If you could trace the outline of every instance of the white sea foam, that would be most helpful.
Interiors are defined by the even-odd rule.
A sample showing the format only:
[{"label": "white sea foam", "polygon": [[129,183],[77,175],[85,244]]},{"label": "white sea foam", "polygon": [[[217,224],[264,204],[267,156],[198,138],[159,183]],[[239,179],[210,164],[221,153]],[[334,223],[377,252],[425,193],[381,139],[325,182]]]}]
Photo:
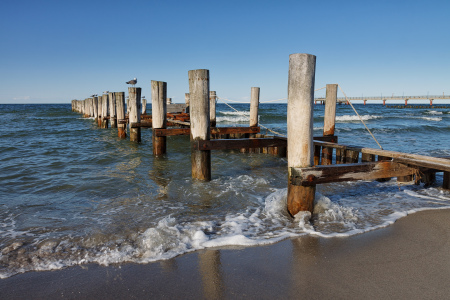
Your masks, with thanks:
[{"label": "white sea foam", "polygon": [[227,115],[239,115],[250,116],[250,112],[248,111],[219,111],[218,114]]},{"label": "white sea foam", "polygon": [[[360,121],[360,118],[356,115],[343,115],[341,116],[336,116],[336,122],[353,122]],[[382,118],[382,116],[368,115],[360,115],[361,119],[365,121],[369,120],[374,119]]]},{"label": "white sea foam", "polygon": [[216,117],[216,122],[219,123],[248,123],[250,120],[251,119],[247,116],[242,115],[240,116],[226,116],[220,117],[222,116]]},{"label": "white sea foam", "polygon": [[[395,181],[387,183],[364,182],[354,193],[345,194],[349,187],[345,184],[332,184],[330,192],[327,186],[317,189],[314,214],[312,220],[310,214],[303,212],[296,215],[293,221],[286,211],[287,188],[275,189],[264,198],[260,206],[253,204],[240,211],[226,214],[222,219],[215,217],[201,221],[182,221],[169,214],[154,225],[141,232],[134,232],[127,236],[114,239],[108,238],[105,245],[101,238],[89,237],[79,240],[68,239],[59,241],[53,239],[45,240],[27,250],[30,252],[20,252],[26,245],[17,242],[6,247],[0,253],[0,261],[12,265],[10,269],[0,270],[0,278],[5,278],[15,274],[32,270],[53,270],[78,264],[93,263],[104,265],[127,262],[144,263],[172,258],[178,255],[206,248],[236,245],[243,246],[252,246],[274,243],[287,238],[308,234],[328,238],[349,236],[388,226],[400,218],[420,210],[450,208],[450,196],[448,192],[433,188],[416,190],[406,187],[400,190]],[[223,189],[242,190],[248,185],[268,185],[267,179],[259,182],[251,176],[242,175],[228,180],[229,186]],[[332,199],[322,193],[330,193],[334,194],[342,190],[337,199]],[[364,192],[370,195],[363,196]]]},{"label": "white sea foam", "polygon": [[442,121],[442,117],[422,117],[420,118],[426,120],[431,121]]},{"label": "white sea foam", "polygon": [[441,115],[444,113],[441,111],[428,111],[425,113],[429,114],[436,115]]}]

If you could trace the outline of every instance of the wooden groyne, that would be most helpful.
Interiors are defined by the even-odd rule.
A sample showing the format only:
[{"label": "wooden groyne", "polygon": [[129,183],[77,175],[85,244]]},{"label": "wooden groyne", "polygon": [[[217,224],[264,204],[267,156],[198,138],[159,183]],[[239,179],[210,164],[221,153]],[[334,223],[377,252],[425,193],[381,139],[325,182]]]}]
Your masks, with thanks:
[{"label": "wooden groyne", "polygon": [[[359,146],[339,144],[335,131],[337,96],[337,84],[326,84],[326,94],[323,135],[313,137],[313,119],[315,68],[316,56],[307,54],[292,54],[289,59],[287,137],[262,135],[258,120],[258,112],[260,91],[259,87],[251,87],[250,122],[248,127],[215,127],[215,106],[217,95],[216,91],[210,91],[209,82],[209,70],[202,69],[189,71],[189,93],[185,94],[186,103],[169,112],[170,100],[167,96],[167,82],[151,81],[152,107],[152,115],[147,115],[141,96],[141,87],[129,87],[128,115],[125,114],[125,92],[103,94],[100,98],[94,95],[90,98],[72,101],[72,110],[95,119],[100,128],[108,128],[104,121],[110,120],[111,127],[115,119],[119,138],[126,138],[127,126],[131,141],[141,143],[141,128],[152,128],[153,154],[157,157],[166,154],[167,136],[190,135],[191,163],[191,178],[202,181],[211,181],[211,156],[213,151],[236,149],[242,152],[265,153],[288,158],[287,167],[288,181],[287,210],[293,217],[300,211],[314,212],[315,185],[342,181],[373,180],[385,181],[397,176],[397,182],[408,182],[418,184],[423,181],[427,187],[436,181],[436,172],[443,172],[443,189],[450,189],[450,159],[425,156]],[[109,103],[109,109],[105,107],[105,103]]]}]

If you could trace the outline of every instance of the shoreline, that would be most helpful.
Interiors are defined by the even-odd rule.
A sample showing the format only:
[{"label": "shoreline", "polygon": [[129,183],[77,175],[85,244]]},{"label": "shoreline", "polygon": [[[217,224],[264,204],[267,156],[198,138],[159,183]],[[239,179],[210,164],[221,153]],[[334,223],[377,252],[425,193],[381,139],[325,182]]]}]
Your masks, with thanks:
[{"label": "shoreline", "polygon": [[70,267],[61,270],[29,272],[0,280],[0,299],[26,299],[81,298],[85,299],[174,298],[192,299],[207,298],[255,298],[262,299],[285,298],[334,299],[387,298],[429,299],[446,298],[450,293],[448,282],[450,275],[450,209],[420,211],[402,218],[390,226],[350,237],[325,238],[312,236],[304,236],[265,246],[247,247],[233,247],[200,250],[167,260],[146,264],[127,264],[104,266],[93,264]]}]

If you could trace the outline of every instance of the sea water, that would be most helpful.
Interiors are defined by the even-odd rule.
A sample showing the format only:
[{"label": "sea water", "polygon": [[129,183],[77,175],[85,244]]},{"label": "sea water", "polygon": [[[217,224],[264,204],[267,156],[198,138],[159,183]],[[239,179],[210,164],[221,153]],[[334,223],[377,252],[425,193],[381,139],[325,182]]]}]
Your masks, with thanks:
[{"label": "sea water", "polygon": [[[59,269],[69,266],[88,263],[108,264],[129,262],[144,263],[171,258],[181,254],[209,247],[222,247],[232,245],[263,245],[302,235],[314,235],[333,238],[358,234],[390,225],[399,218],[420,210],[450,208],[450,193],[440,188],[442,173],[437,173],[437,185],[429,187],[400,184],[394,179],[388,182],[366,181],[323,184],[317,186],[315,212],[311,222],[302,216],[292,219],[286,211],[287,177],[287,160],[267,154],[241,153],[237,151],[212,151],[212,179],[209,183],[191,180],[189,136],[172,136],[167,138],[167,155],[154,159],[151,147],[151,130],[143,129],[141,145],[117,138],[117,129],[99,129],[92,118],[83,118],[79,113],[71,112],[71,104],[23,105],[2,104],[0,108],[0,249],[0,279],[28,271]],[[450,156],[450,109],[396,109],[375,105],[355,105],[360,115],[384,149],[434,156]],[[336,132],[340,143],[378,148],[349,105],[337,105]],[[286,135],[287,104],[261,104],[259,122],[277,134]],[[249,120],[249,104],[233,104],[236,111],[223,104],[217,104],[217,126],[247,126]],[[322,136],[324,107],[318,104],[314,108],[314,135]]]}]

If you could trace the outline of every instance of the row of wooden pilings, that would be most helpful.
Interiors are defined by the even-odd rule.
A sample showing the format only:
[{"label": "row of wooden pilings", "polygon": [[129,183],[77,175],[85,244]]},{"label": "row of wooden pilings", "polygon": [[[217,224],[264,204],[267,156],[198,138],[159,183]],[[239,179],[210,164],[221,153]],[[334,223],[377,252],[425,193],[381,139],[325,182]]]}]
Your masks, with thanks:
[{"label": "row of wooden pilings", "polygon": [[[287,151],[280,151],[279,155],[285,156],[288,152],[288,171],[295,167],[309,167],[314,165],[313,120],[315,62],[316,57],[308,54],[291,54],[289,64],[288,101],[287,123],[288,135]],[[188,71],[189,83],[189,105],[190,121],[191,161],[192,178],[205,181],[211,180],[211,149],[228,149],[241,147],[246,149],[271,147],[270,139],[258,139],[259,129],[246,131],[247,137],[246,146],[233,140],[226,141],[228,146],[223,145],[216,147],[198,142],[208,142],[211,138],[211,132],[218,134],[225,132],[218,127],[215,132],[210,129],[216,125],[211,119],[211,104],[215,105],[215,101],[210,101],[210,85],[209,70],[201,69]],[[100,126],[105,128],[109,117],[112,127],[118,126],[119,136],[124,138],[125,132],[125,113],[124,92],[118,92],[90,98],[83,101],[72,100],[72,109],[88,116],[92,116],[98,120]],[[159,81],[151,81],[152,115],[151,119],[153,130],[152,138],[153,148],[153,154],[157,156],[166,153],[166,135],[173,135],[168,132],[163,133],[167,126],[166,112],[167,98],[167,83]],[[288,211],[292,216],[301,210],[313,211],[315,187],[292,185],[289,181],[288,186]],[[141,123],[141,87],[129,87],[129,98],[128,121],[130,125],[130,140],[140,142],[140,127],[147,127]],[[327,85],[327,97],[325,113],[324,136],[334,136],[334,128],[337,92],[337,85]],[[250,120],[249,128],[258,128],[259,88],[253,87],[251,91]],[[111,111],[108,116],[108,104]]]},{"label": "row of wooden pilings", "polygon": [[[157,156],[166,153],[166,136],[173,135],[189,134],[191,147],[191,168],[192,178],[203,181],[211,181],[211,150],[230,149],[262,149],[268,147],[281,149],[288,148],[277,152],[280,156],[288,155],[288,179],[287,210],[294,217],[300,210],[313,212],[316,184],[321,183],[396,177],[401,181],[407,181],[421,166],[433,170],[444,170],[444,184],[450,189],[450,165],[447,160],[416,155],[411,155],[390,151],[339,145],[334,134],[336,110],[337,84],[327,84],[323,137],[313,137],[313,112],[316,56],[308,54],[291,54],[289,60],[287,122],[287,138],[275,137],[266,139],[259,136],[258,118],[259,88],[252,88],[251,119],[249,128],[234,128],[215,127],[210,108],[214,105],[214,119],[215,117],[215,101],[211,101],[209,70],[202,69],[189,71],[189,103],[190,121],[188,128],[167,129],[167,83],[159,81],[151,81],[152,99],[152,125],[148,126],[145,122],[141,122],[140,105],[141,88],[129,88],[129,112],[130,140],[140,142],[140,127],[153,127],[152,132],[153,154]],[[113,93],[116,102],[118,125],[126,126],[123,93]],[[241,136],[242,132],[246,135],[244,139],[213,140],[216,136],[226,135]],[[333,149],[336,149],[336,165],[331,166],[333,159]],[[361,163],[358,162],[358,154],[362,152]],[[106,115],[102,105],[102,115]],[[376,162],[375,155],[379,156]]]}]

